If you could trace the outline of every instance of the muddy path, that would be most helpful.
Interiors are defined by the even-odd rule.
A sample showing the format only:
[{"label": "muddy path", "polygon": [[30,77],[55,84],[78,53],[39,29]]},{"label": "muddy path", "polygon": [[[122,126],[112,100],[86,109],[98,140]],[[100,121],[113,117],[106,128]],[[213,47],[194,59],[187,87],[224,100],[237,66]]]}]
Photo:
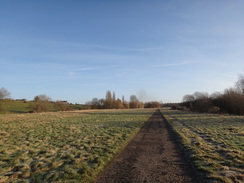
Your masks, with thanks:
[{"label": "muddy path", "polygon": [[97,179],[95,183],[153,183],[157,182],[168,183],[191,183],[198,182],[195,174],[193,170],[189,164],[185,159],[173,136],[168,129],[167,125],[159,110],[157,110],[145,124],[140,131],[134,138],[116,158],[110,164],[100,175]]}]

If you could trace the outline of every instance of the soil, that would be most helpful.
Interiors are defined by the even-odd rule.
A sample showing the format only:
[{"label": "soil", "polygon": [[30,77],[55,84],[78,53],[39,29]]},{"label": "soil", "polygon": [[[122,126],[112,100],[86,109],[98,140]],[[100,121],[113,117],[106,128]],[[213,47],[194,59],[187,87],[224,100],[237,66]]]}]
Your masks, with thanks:
[{"label": "soil", "polygon": [[194,170],[191,166],[189,162],[187,162],[177,142],[172,133],[169,129],[165,119],[158,109],[145,124],[140,131],[124,149],[105,169],[97,178],[96,183],[154,183],[158,182],[167,183],[195,183],[199,182],[196,175]]}]

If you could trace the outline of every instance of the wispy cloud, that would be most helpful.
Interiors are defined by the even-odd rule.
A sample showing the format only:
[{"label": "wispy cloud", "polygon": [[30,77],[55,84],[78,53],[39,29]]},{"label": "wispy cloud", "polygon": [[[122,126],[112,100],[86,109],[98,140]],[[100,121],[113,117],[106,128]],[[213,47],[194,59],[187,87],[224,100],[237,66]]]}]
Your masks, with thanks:
[{"label": "wispy cloud", "polygon": [[116,52],[123,52],[121,53],[126,52],[141,52],[148,51],[159,50],[163,50],[166,48],[160,47],[149,47],[145,48],[138,48],[124,49],[119,50]]},{"label": "wispy cloud", "polygon": [[35,39],[37,40],[32,40],[34,41],[44,45],[53,46],[57,46],[57,45],[61,47],[83,48],[95,49],[110,50],[115,50],[120,48],[112,46],[97,44],[90,44],[77,42],[65,41],[48,40],[43,40]]},{"label": "wispy cloud", "polygon": [[182,62],[174,63],[164,64],[152,65],[152,67],[162,67],[175,66],[186,65],[192,63],[191,61],[184,61],[186,62]]},{"label": "wispy cloud", "polygon": [[86,67],[88,68],[81,68],[73,71],[81,71],[94,70],[98,68]]},{"label": "wispy cloud", "polygon": [[80,74],[78,73],[82,73],[84,71],[91,71],[98,70],[96,71],[100,70],[104,70],[109,69],[117,67],[113,65],[110,66],[96,67],[91,67],[93,66],[89,67],[85,67],[71,70],[68,71],[68,75],[71,77]]}]

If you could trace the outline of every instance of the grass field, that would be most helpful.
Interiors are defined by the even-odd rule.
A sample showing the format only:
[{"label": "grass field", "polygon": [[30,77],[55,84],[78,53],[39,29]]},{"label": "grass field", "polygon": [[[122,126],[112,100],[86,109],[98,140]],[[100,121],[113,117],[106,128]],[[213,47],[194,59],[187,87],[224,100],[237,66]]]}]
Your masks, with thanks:
[{"label": "grass field", "polygon": [[[15,100],[10,100],[5,104],[7,105],[6,109],[7,110],[3,112],[6,113],[28,113],[29,111],[33,111],[33,107],[34,103],[33,101]],[[78,110],[87,108],[86,107],[85,105],[77,104],[70,104],[71,109]],[[50,111],[55,112],[56,112],[60,109],[57,109],[54,104],[51,104],[50,107]],[[0,113],[1,115],[1,110]]]},{"label": "grass field", "polygon": [[118,153],[121,149],[150,117],[155,110],[108,110],[94,111],[72,112],[55,112],[31,114],[10,114],[0,115],[0,182],[85,182],[90,182],[109,161],[114,155]]},{"label": "grass field", "polygon": [[[122,149],[154,112],[154,109],[142,109],[140,110],[101,110],[58,112],[41,113],[31,114],[4,114],[0,115],[0,182],[91,182],[107,163]],[[228,183],[239,182],[244,182],[244,116],[237,116],[195,113],[162,109],[161,111],[172,127],[179,135],[183,146],[187,155],[197,169],[211,182],[224,182]]]},{"label": "grass field", "polygon": [[32,110],[31,107],[30,107],[33,102],[30,102],[18,101],[13,100],[11,101],[7,104],[7,110],[12,113],[27,113],[27,112]]},{"label": "grass field", "polygon": [[190,159],[197,168],[212,182],[224,182],[228,183],[237,182],[239,183],[244,182],[244,116],[236,116],[212,114],[195,113],[169,110],[161,110],[165,117],[173,128],[179,135],[182,141],[182,143]]}]

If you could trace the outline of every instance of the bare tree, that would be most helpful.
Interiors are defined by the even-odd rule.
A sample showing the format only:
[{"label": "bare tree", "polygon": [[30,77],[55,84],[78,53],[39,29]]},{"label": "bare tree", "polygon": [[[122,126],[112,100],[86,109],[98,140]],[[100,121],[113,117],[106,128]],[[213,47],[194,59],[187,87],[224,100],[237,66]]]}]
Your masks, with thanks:
[{"label": "bare tree", "polygon": [[229,88],[231,89],[226,89],[223,94],[221,103],[220,107],[222,111],[227,112],[230,114],[234,114],[243,115],[244,113],[244,95],[242,94],[241,94],[233,88]]},{"label": "bare tree", "polygon": [[36,96],[34,99],[34,101],[37,101],[35,102],[40,101],[49,101],[53,100],[49,97],[43,94]]},{"label": "bare tree", "polygon": [[183,96],[183,105],[188,108],[192,110],[193,108],[193,103],[195,99],[194,95],[189,94],[185,94],[187,95]]},{"label": "bare tree", "polygon": [[122,97],[122,103],[124,104],[125,103],[124,94]]},{"label": "bare tree", "polygon": [[131,95],[130,98],[129,107],[132,108],[144,108],[144,103],[139,101],[137,97],[135,96],[137,95]]},{"label": "bare tree", "polygon": [[5,99],[10,98],[10,93],[6,88],[2,87],[1,89],[0,87],[0,99]]},{"label": "bare tree", "polygon": [[112,96],[111,91],[107,91],[106,93],[105,106],[106,109],[111,109],[112,107],[112,103],[113,99]]},{"label": "bare tree", "polygon": [[224,93],[216,92],[214,93],[209,97],[208,93],[204,92],[196,92],[192,95],[186,95],[183,97],[183,101],[182,105],[185,106],[191,110],[201,112],[222,112],[232,114],[244,115],[244,72],[243,74],[239,74],[239,75],[238,79],[233,88],[225,89]]},{"label": "bare tree", "polygon": [[204,99],[208,98],[208,93],[206,92],[196,92],[192,95],[194,95],[195,100]]},{"label": "bare tree", "polygon": [[7,104],[11,101],[7,99],[11,98],[10,97],[10,93],[7,89],[2,87],[1,89],[0,87],[0,112],[5,112],[3,113],[7,112]]},{"label": "bare tree", "polygon": [[43,94],[39,95],[34,98],[34,104],[32,104],[33,111],[38,112],[45,112],[50,111],[50,110],[52,106],[51,102],[51,98]]},{"label": "bare tree", "polygon": [[218,98],[222,96],[222,93],[220,92],[215,92],[211,94],[210,98],[213,100]]},{"label": "bare tree", "polygon": [[122,97],[122,101],[123,107],[124,109],[128,109],[129,108],[129,104],[126,100],[125,102],[124,94]]},{"label": "bare tree", "polygon": [[113,93],[112,100],[115,101],[116,100],[116,96],[114,91]]},{"label": "bare tree", "polygon": [[105,100],[103,99],[93,98],[89,105],[91,105],[91,108],[94,109],[104,109],[105,105]]},{"label": "bare tree", "polygon": [[236,81],[236,86],[237,90],[239,93],[244,95],[244,75],[243,74],[239,74],[239,77],[237,83]]},{"label": "bare tree", "polygon": [[194,95],[186,94],[187,95],[183,96],[183,102],[193,102],[195,99]]},{"label": "bare tree", "polygon": [[106,101],[110,101],[108,102],[112,101],[112,96],[111,91],[108,90],[106,93]]},{"label": "bare tree", "polygon": [[130,97],[130,101],[133,102],[138,102],[139,101],[136,96],[137,95],[131,95]]},{"label": "bare tree", "polygon": [[208,112],[209,108],[212,106],[212,102],[208,95],[208,93],[204,92],[196,92],[192,95],[185,95],[183,98],[183,105],[190,109],[191,110],[201,112]]}]

